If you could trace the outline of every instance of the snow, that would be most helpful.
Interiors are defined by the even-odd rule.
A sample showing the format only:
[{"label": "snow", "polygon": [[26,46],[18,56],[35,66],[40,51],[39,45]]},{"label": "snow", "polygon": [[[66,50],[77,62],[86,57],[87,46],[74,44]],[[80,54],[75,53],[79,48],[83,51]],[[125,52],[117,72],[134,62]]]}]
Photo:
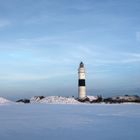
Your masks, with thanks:
[{"label": "snow", "polygon": [[0,97],[0,105],[9,104],[10,104],[12,103],[13,102],[2,97]]},{"label": "snow", "polygon": [[99,97],[91,96],[87,96],[90,100],[91,101],[99,99],[97,98]]},{"label": "snow", "polygon": [[[38,98],[40,97],[35,96],[33,97],[32,97],[30,101],[32,102],[30,103],[37,103],[52,104],[80,104],[82,103],[76,100],[76,99],[72,97],[68,97],[56,96],[48,96],[42,99]],[[91,101],[95,100],[98,98],[94,96],[87,96],[90,100]],[[84,104],[83,102],[82,104]],[[88,104],[87,102],[86,104]]]},{"label": "snow", "polygon": [[30,103],[43,103],[46,104],[44,103],[49,104],[80,104],[80,102],[71,97],[66,98],[68,97],[56,96],[48,96],[44,98],[40,100],[40,99],[36,97],[32,97],[30,101],[32,102]]},{"label": "snow", "polygon": [[85,140],[89,139],[100,140],[140,140],[140,135],[139,131],[140,129],[140,105],[138,104],[79,104],[23,104],[12,104],[4,106],[0,106],[0,140]]}]

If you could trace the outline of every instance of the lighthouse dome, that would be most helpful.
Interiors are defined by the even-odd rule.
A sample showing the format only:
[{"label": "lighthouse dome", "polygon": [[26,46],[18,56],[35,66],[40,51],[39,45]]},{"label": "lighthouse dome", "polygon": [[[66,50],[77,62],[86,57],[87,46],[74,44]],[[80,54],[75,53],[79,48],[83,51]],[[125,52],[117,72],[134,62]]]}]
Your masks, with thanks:
[{"label": "lighthouse dome", "polygon": [[84,63],[82,61],[80,64],[80,68],[83,68],[84,67]]}]

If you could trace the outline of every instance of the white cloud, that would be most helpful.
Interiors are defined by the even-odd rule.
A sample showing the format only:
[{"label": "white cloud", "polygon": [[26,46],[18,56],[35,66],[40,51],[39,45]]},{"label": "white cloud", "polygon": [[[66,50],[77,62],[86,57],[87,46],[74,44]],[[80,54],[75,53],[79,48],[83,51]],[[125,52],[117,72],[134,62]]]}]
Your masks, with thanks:
[{"label": "white cloud", "polygon": [[[25,38],[17,39],[12,46],[14,46],[16,51],[18,50],[20,54],[21,49],[25,52],[30,52],[30,56],[32,56],[31,63],[36,62],[34,65],[40,65],[51,66],[56,64],[63,63],[64,65],[73,64],[74,64],[80,61],[84,61],[86,64],[94,66],[113,65],[139,63],[140,61],[140,53],[123,52],[111,50],[99,46],[79,43],[77,42],[71,42],[64,36],[40,36],[42,37],[30,38]],[[37,46],[41,44],[45,45],[47,47],[39,47]],[[36,43],[38,45],[35,47]],[[0,48],[2,51],[1,47]],[[27,62],[26,65],[28,64]]]},{"label": "white cloud", "polygon": [[94,63],[94,65],[98,66],[109,65],[120,65],[127,64],[140,63],[140,53],[134,53],[118,52],[114,53],[109,52],[105,54],[103,53],[101,53],[93,57],[91,58],[95,58],[91,60],[91,63],[95,62]]},{"label": "white cloud", "polygon": [[13,75],[15,74],[8,76],[0,76],[0,80],[9,80],[20,81],[18,80],[22,81],[26,81],[39,80],[44,80],[48,79],[44,76],[39,76],[25,75]]}]

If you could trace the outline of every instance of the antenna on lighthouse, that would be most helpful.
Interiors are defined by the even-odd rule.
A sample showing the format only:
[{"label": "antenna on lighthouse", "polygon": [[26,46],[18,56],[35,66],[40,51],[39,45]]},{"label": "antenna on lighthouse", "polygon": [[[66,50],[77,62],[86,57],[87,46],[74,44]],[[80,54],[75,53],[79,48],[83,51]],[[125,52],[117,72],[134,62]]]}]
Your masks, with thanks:
[{"label": "antenna on lighthouse", "polygon": [[79,77],[78,84],[78,98],[81,99],[85,99],[86,97],[86,83],[85,79],[86,79],[85,73],[85,69],[84,64],[82,61],[79,66],[78,73]]}]

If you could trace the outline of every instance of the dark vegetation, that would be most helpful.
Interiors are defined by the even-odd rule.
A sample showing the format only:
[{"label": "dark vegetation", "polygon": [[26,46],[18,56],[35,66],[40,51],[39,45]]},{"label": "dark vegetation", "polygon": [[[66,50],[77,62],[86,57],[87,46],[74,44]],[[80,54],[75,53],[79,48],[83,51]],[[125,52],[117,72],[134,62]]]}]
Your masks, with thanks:
[{"label": "dark vegetation", "polygon": [[106,103],[110,104],[119,103],[129,103],[127,102],[136,103],[140,103],[140,97],[137,95],[131,95],[119,96],[115,97],[103,98],[101,95],[96,97],[98,98],[94,100],[91,100],[87,97],[83,99],[76,99],[80,102],[81,102],[85,103],[83,102],[96,103]]},{"label": "dark vegetation", "polygon": [[30,100],[28,99],[22,99],[15,101],[17,102],[20,103],[18,102],[23,103],[30,103]]},{"label": "dark vegetation", "polygon": [[[27,103],[25,104],[30,103],[30,99],[19,99],[21,100],[17,100],[16,102],[21,103]],[[36,100],[40,100],[46,97],[43,96],[36,96],[34,97]]]},{"label": "dark vegetation", "polygon": [[42,99],[46,97],[43,96],[36,96],[33,98],[41,100]]}]

